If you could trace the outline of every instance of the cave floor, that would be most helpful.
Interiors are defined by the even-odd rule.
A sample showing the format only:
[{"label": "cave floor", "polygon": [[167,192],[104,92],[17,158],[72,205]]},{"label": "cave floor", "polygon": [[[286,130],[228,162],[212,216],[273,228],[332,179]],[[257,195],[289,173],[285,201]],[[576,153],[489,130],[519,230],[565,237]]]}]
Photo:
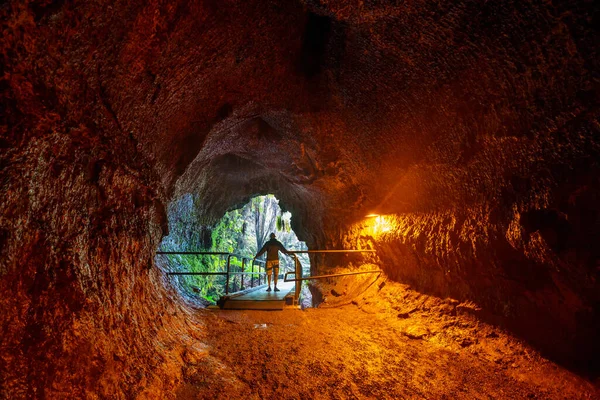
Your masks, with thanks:
[{"label": "cave floor", "polygon": [[[444,318],[431,317],[415,312],[408,318],[398,318],[395,313],[367,308],[356,303],[336,308],[276,311],[237,311],[233,310],[199,311],[206,324],[205,354],[190,361],[184,369],[184,383],[175,395],[179,398],[274,398],[320,399],[395,399],[416,398],[439,399],[583,399],[600,398],[600,392],[596,386],[559,366],[542,358],[503,333],[472,320],[453,317],[452,340],[436,331]],[[456,340],[462,333],[462,344]],[[474,329],[481,334],[473,336]]]},{"label": "cave floor", "polygon": [[286,296],[293,295],[293,291],[295,287],[295,282],[286,282],[280,281],[278,285],[279,290],[278,292],[272,291],[268,292],[266,291],[267,285],[262,285],[254,290],[250,290],[239,296],[229,297],[225,300],[221,298],[223,303],[222,308],[227,309],[254,310],[283,310],[286,304]]}]

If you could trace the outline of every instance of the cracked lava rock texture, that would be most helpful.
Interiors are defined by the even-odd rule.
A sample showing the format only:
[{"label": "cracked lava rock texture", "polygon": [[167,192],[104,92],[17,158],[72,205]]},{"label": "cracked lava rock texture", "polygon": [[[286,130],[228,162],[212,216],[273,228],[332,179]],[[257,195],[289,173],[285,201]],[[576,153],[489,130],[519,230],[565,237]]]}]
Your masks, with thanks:
[{"label": "cracked lava rock texture", "polygon": [[[598,5],[591,1],[421,1],[400,2],[347,0],[263,1],[8,1],[0,5],[2,63],[0,78],[0,395],[4,398],[172,398],[189,384],[188,365],[206,353],[207,317],[183,304],[153,260],[156,248],[168,228],[166,209],[169,201],[191,192],[203,200],[197,206],[202,224],[208,226],[255,195],[273,193],[294,216],[293,229],[312,248],[370,248],[378,251],[372,262],[382,267],[388,280],[408,284],[421,294],[475,304],[477,318],[511,333],[545,356],[583,375],[594,377],[599,369],[600,299],[599,133],[598,122]],[[214,359],[205,374],[233,374],[231,362]],[[405,316],[404,296],[384,300]],[[412,337],[426,337],[425,328],[412,328]],[[325,284],[313,291],[332,300]],[[403,395],[428,397],[426,388]],[[330,269],[313,263],[313,274]],[[360,396],[378,396],[371,388]],[[328,266],[346,263],[342,257]]]},{"label": "cracked lava rock texture", "polygon": [[[388,284],[381,291],[375,286],[358,299],[359,304],[279,313],[260,311],[221,311],[208,316],[205,354],[186,366],[187,383],[180,388],[179,396],[183,398],[265,398],[273,396],[285,398],[314,399],[492,399],[591,399],[600,395],[597,387],[543,359],[537,353],[505,333],[481,322],[469,312],[473,305],[443,300],[420,294],[400,285]],[[206,374],[215,358],[225,363],[227,373],[215,379]],[[403,307],[412,309],[409,316],[396,317],[398,306],[390,306],[393,301],[404,296]]]}]

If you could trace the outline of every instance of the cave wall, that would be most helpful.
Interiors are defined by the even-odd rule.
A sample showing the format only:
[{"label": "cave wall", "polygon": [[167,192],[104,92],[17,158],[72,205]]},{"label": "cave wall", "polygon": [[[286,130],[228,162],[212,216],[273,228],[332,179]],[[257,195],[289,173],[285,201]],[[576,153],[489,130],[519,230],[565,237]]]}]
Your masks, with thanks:
[{"label": "cave wall", "polygon": [[[149,182],[140,176],[145,170],[138,165],[135,173],[114,147],[103,150],[103,145],[88,138],[93,132],[82,130],[76,139],[61,133],[51,133],[31,141],[24,153],[12,152],[12,162],[4,168],[2,231],[2,278],[0,282],[2,318],[1,398],[33,398],[134,396],[144,393],[170,391],[182,373],[176,359],[185,347],[177,334],[190,330],[176,314],[185,312],[171,302],[167,293],[155,289],[163,287],[162,276],[153,266],[152,255],[161,236],[160,227],[165,218],[164,210]],[[102,163],[96,158],[104,152]],[[164,346],[175,347],[170,352]]]},{"label": "cave wall", "polygon": [[[177,362],[199,333],[188,325],[188,310],[173,300],[159,270],[152,266],[153,254],[167,227],[165,209],[169,199],[191,192],[204,199],[199,212],[207,224],[256,194],[273,192],[296,217],[293,228],[311,247],[374,246],[388,276],[441,296],[453,296],[478,302],[497,320],[558,359],[587,363],[598,356],[598,255],[595,245],[598,234],[598,33],[592,27],[598,11],[593,2],[481,1],[403,3],[330,1],[247,1],[105,2],[97,0],[80,4],[60,1],[8,2],[2,5],[2,134],[0,138],[0,273],[1,305],[2,390],[18,397],[58,396],[66,391],[134,396],[145,391],[160,393],[176,388],[185,372]],[[391,230],[373,236],[363,216],[374,211],[388,217]]]},{"label": "cave wall", "polygon": [[[153,265],[154,252],[167,229],[166,207],[176,179],[201,146],[209,126],[226,115],[222,106],[231,97],[269,87],[270,78],[285,71],[276,51],[271,59],[256,58],[246,46],[263,41],[262,47],[278,38],[287,46],[285,31],[298,25],[285,20],[285,6],[273,5],[280,16],[274,27],[268,10],[256,3],[230,4],[227,11],[210,2],[141,2],[12,2],[2,4],[2,136],[0,140],[1,201],[0,234],[0,327],[0,398],[95,398],[173,397],[191,365],[188,361],[202,356],[200,322],[184,305],[177,303],[163,273]],[[214,67],[220,63],[239,63],[249,58],[236,73]],[[271,86],[269,92],[260,92],[256,100],[266,99],[278,90]],[[263,66],[270,69],[269,78],[251,78],[265,72]],[[248,80],[241,90],[238,82]],[[288,14],[303,19],[303,14]]]},{"label": "cave wall", "polygon": [[[367,218],[357,223],[348,231],[340,231],[339,237],[346,247],[359,246],[377,249],[384,269],[390,278],[411,284],[419,290],[437,295],[475,301],[486,310],[480,317],[506,327],[534,344],[548,355],[577,368],[586,370],[598,368],[597,360],[599,348],[595,339],[600,329],[598,283],[599,259],[596,245],[600,231],[597,202],[600,192],[598,173],[597,113],[586,114],[554,132],[532,139],[513,140],[502,145],[486,143],[470,165],[460,172],[462,179],[456,180],[457,170],[436,170],[437,180],[451,182],[446,188],[450,196],[457,193],[453,185],[464,185],[460,199],[464,204],[409,212],[394,213],[390,200],[382,204],[384,227]],[[437,193],[433,201],[440,200]]]}]

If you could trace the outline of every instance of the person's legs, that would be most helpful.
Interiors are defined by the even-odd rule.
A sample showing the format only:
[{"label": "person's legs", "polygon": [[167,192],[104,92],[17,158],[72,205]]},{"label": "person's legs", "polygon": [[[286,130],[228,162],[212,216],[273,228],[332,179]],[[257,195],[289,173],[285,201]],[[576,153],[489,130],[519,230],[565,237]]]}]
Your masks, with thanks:
[{"label": "person's legs", "polygon": [[281,291],[277,288],[278,276],[279,272],[279,268],[278,265],[273,268],[274,274],[274,291]]},{"label": "person's legs", "polygon": [[[267,261],[266,266],[266,273],[268,282],[268,286],[267,291],[271,291],[271,274],[273,270],[273,264],[271,261]],[[276,281],[275,284],[276,286]]]}]

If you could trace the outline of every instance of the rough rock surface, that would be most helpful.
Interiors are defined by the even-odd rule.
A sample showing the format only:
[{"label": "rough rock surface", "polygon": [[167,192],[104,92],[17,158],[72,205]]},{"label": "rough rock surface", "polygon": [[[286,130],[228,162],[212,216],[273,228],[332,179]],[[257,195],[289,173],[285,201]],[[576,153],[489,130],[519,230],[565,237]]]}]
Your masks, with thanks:
[{"label": "rough rock surface", "polygon": [[[272,397],[326,399],[566,399],[590,399],[600,396],[600,390],[574,374],[543,359],[538,353],[501,330],[482,322],[471,313],[474,305],[425,295],[398,284],[388,283],[382,290],[374,286],[358,299],[361,304],[322,309],[276,313],[260,311],[220,311],[206,317],[208,356],[224,361],[233,383],[225,386],[221,380],[206,380],[202,371],[211,360],[197,362],[189,367],[189,374],[195,376],[195,380],[181,387],[179,394],[183,398],[222,398],[235,397],[257,399]],[[394,317],[397,311],[390,301],[405,298],[401,305],[413,309],[408,320]]]},{"label": "rough rock surface", "polygon": [[[392,280],[409,283],[419,291],[475,303],[490,322],[506,327],[554,359],[589,372],[600,357],[599,217],[598,32],[593,28],[598,12],[595,2],[481,1],[267,1],[87,1],[83,3],[44,1],[9,1],[0,6],[1,26],[0,253],[0,394],[5,397],[94,397],[160,396],[181,385],[184,378],[183,357],[193,357],[201,323],[190,324],[190,311],[175,301],[159,270],[152,268],[153,253],[166,229],[165,207],[170,199],[192,191],[206,199],[198,213],[207,225],[255,194],[274,193],[294,215],[294,231],[312,247],[370,247],[378,250],[378,262]],[[363,217],[372,211],[386,216],[377,222]]]}]

